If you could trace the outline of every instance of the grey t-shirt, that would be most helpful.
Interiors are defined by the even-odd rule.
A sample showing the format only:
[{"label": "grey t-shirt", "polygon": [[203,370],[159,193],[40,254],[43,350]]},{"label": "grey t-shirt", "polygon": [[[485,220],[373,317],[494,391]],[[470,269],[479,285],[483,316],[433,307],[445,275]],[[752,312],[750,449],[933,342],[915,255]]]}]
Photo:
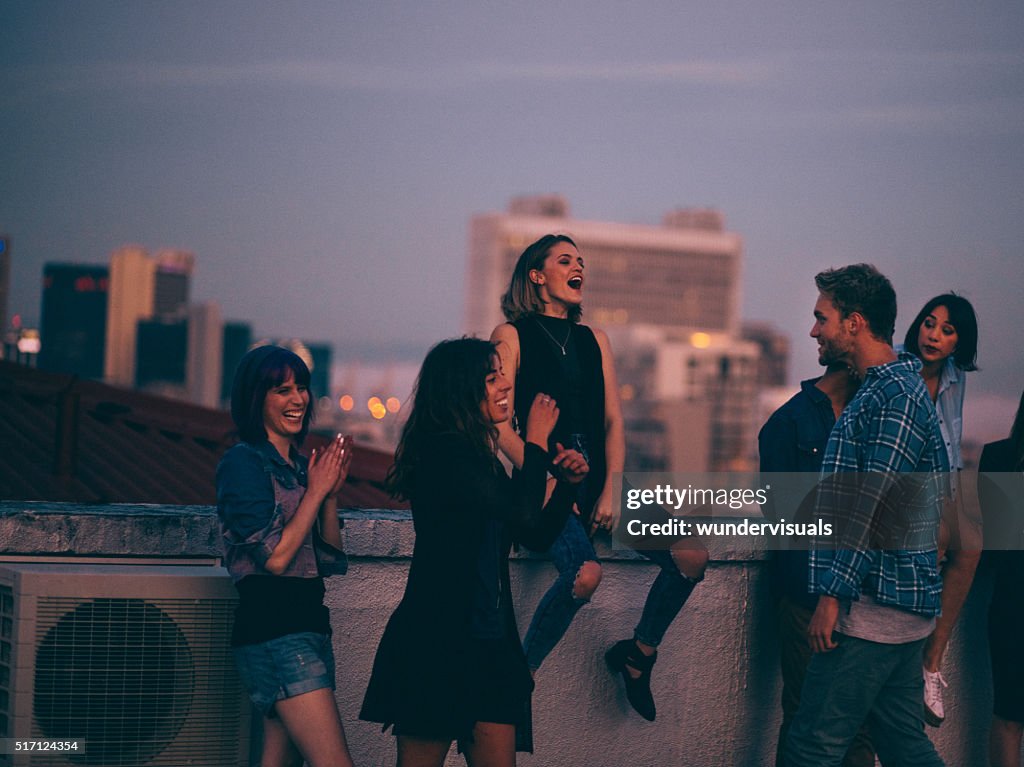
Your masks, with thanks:
[{"label": "grey t-shirt", "polygon": [[862,594],[860,600],[851,602],[848,611],[844,603],[841,607],[836,629],[840,633],[869,641],[888,644],[903,644],[923,639],[931,634],[935,626],[935,618],[922,616],[894,607],[879,603],[870,595]]}]

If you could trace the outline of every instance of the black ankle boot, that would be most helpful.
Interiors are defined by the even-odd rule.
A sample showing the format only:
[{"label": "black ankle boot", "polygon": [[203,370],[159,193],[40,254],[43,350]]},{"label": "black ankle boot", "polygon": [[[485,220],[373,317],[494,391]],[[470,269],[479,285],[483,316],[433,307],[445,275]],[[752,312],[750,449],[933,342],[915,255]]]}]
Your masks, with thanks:
[{"label": "black ankle boot", "polygon": [[[621,674],[625,685],[628,700],[636,712],[648,721],[655,721],[656,709],[650,687],[650,672],[657,658],[657,652],[649,656],[643,655],[632,638],[615,643],[605,654],[606,665],[613,674]],[[635,678],[629,673],[629,668],[640,671],[639,677]]]}]

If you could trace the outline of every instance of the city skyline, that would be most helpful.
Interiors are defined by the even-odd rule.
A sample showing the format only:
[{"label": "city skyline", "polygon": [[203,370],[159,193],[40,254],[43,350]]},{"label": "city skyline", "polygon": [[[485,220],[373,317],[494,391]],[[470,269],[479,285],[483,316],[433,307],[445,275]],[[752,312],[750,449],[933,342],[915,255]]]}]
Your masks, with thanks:
[{"label": "city skyline", "polygon": [[454,2],[430,8],[404,2],[346,9],[323,1],[293,8],[232,2],[157,6],[112,2],[73,5],[15,2],[0,7],[0,26],[9,32],[0,53],[0,80],[8,106],[0,132],[0,228],[12,241],[8,310],[38,324],[43,262],[106,263],[112,251],[130,242],[195,251],[194,301],[219,301],[225,318],[253,321],[255,335],[321,339],[343,354],[378,346],[382,356],[417,356],[436,340],[460,333],[469,221],[474,214],[503,210],[516,195],[558,193],[568,199],[573,219],[653,224],[674,207],[713,207],[744,240],[742,319],[769,321],[791,338],[790,382],[816,373],[810,323],[816,270],[870,260],[892,279],[901,300],[897,336],[927,297],[955,288],[976,303],[981,321],[980,372],[971,376],[968,409],[984,404],[1008,426],[1024,377],[1010,320],[1023,291],[1024,191],[1024,9],[1017,3],[897,5],[784,2],[770,6],[733,1],[695,11],[667,2],[644,3],[624,17],[617,3],[527,4],[501,8]]}]

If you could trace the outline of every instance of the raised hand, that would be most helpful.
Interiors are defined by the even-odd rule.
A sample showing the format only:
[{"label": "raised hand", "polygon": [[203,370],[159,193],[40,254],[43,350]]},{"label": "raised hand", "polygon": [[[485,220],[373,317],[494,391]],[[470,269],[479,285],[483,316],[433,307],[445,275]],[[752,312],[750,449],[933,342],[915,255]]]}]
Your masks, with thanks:
[{"label": "raised hand", "polygon": [[308,483],[307,492],[312,493],[314,497],[323,499],[337,491],[343,478],[341,474],[343,461],[342,445],[340,440],[336,438],[326,447],[318,450],[314,449],[311,455],[308,470]]},{"label": "raised hand", "polygon": [[555,400],[548,395],[538,392],[530,408],[526,428],[526,441],[534,443],[547,450],[549,438],[558,420],[559,412]]},{"label": "raised hand", "polygon": [[556,443],[556,454],[552,462],[559,472],[562,478],[571,484],[577,484],[581,483],[589,470],[589,466],[583,455],[574,449],[567,449],[560,443]]},{"label": "raised hand", "polygon": [[338,493],[346,480],[349,472],[354,452],[354,438],[350,435],[341,435],[340,433],[336,436],[335,440],[339,445],[341,456],[341,466],[339,476],[329,495],[334,496]]}]

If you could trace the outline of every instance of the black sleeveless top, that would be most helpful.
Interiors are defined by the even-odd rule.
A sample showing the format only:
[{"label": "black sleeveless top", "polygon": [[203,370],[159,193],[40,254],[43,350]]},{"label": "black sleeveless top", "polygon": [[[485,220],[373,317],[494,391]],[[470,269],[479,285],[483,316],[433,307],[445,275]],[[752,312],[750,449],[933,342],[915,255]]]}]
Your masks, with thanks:
[{"label": "black sleeveless top", "polygon": [[537,393],[542,392],[554,398],[560,411],[559,419],[551,436],[551,448],[559,441],[566,447],[573,447],[572,434],[580,434],[584,437],[590,469],[586,479],[585,494],[580,510],[584,519],[588,519],[603,488],[607,472],[605,449],[605,384],[603,376],[601,348],[589,327],[568,320],[537,315],[528,315],[511,323],[518,333],[520,352],[514,392],[516,427],[521,436],[525,435],[528,411]]}]

